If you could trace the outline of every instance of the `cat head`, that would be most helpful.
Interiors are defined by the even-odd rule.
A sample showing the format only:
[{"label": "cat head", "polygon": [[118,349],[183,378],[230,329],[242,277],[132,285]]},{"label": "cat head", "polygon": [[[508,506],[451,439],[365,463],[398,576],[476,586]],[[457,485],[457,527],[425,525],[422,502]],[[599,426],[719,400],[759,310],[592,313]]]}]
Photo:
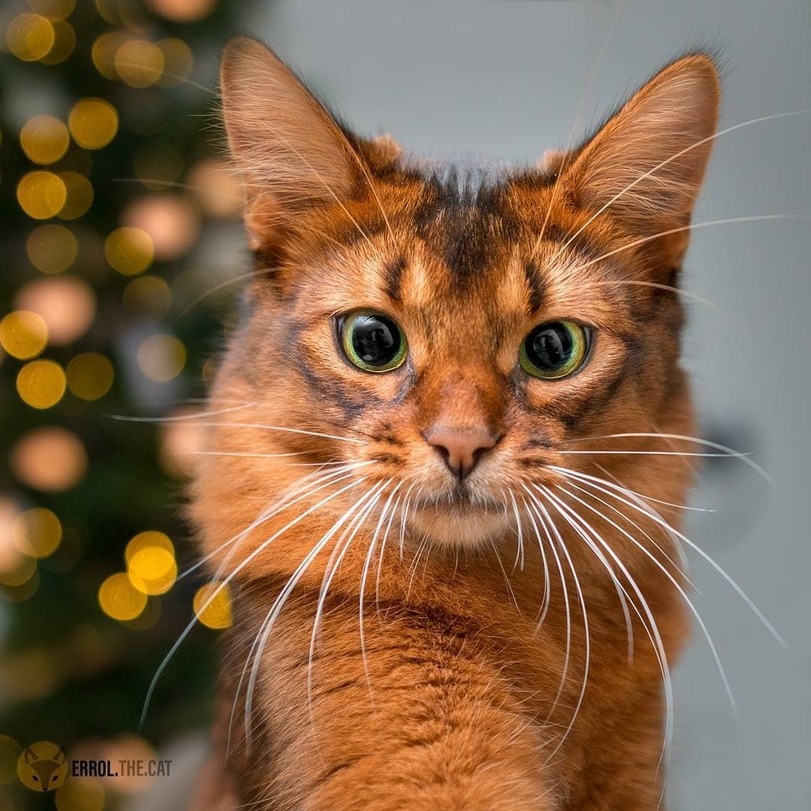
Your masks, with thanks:
[{"label": "cat head", "polygon": [[322,489],[303,504],[331,497],[314,511],[329,527],[346,514],[348,504],[362,504],[371,527],[386,505],[404,533],[441,546],[476,547],[511,533],[542,490],[566,481],[567,472],[651,483],[659,498],[679,500],[690,473],[651,454],[590,455],[585,449],[650,447],[649,440],[616,438],[617,434],[690,434],[691,412],[688,389],[678,365],[682,312],[677,287],[693,207],[705,169],[716,124],[719,90],[715,65],[705,54],[686,55],[657,74],[576,150],[548,153],[541,166],[489,171],[444,168],[409,158],[389,136],[368,141],[355,136],[321,105],[294,74],[260,43],[243,37],[227,45],[222,64],[222,107],[231,154],[246,186],[245,221],[257,269],[247,294],[247,316],[232,339],[213,390],[211,412],[229,410],[227,417],[213,418],[194,508],[199,523],[222,540],[251,526],[280,494],[294,492],[306,477]]}]

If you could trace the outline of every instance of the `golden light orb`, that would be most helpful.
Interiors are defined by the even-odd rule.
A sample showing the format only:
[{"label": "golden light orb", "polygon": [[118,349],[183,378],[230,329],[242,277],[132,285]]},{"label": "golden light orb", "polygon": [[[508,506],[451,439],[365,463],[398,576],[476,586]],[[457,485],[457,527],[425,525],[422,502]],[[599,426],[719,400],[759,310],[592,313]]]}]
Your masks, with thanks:
[{"label": "golden light orb", "polygon": [[55,39],[53,46],[47,54],[40,60],[43,64],[50,65],[55,65],[65,61],[69,57],[76,47],[76,35],[73,26],[68,22],[64,20],[51,20],[54,29]]},{"label": "golden light orb", "polygon": [[19,521],[21,513],[15,501],[5,495],[0,495],[0,572],[15,571],[19,566],[23,557],[27,552],[24,540],[20,535]]},{"label": "golden light orb", "polygon": [[242,186],[238,181],[231,166],[224,160],[216,158],[207,158],[196,164],[189,173],[188,182],[201,205],[203,209],[208,215],[216,217],[225,217],[235,215],[241,208],[244,201],[244,194]]},{"label": "golden light orb", "polygon": [[98,592],[98,602],[103,612],[115,620],[124,621],[134,619],[142,613],[147,603],[147,595],[134,587],[126,572],[119,572],[109,576],[101,585]]},{"label": "golden light orb", "polygon": [[96,39],[91,49],[91,58],[98,72],[106,78],[114,80],[119,78],[115,64],[115,57],[118,50],[129,37],[120,31],[111,31],[103,34]]},{"label": "golden light orb", "polygon": [[50,510],[43,508],[33,508],[22,514],[18,520],[18,537],[25,553],[37,558],[47,558],[55,552],[61,543],[63,531],[61,523],[56,515]]},{"label": "golden light orb", "polygon": [[58,213],[58,217],[64,220],[74,220],[84,215],[90,208],[94,199],[94,189],[89,179],[81,173],[69,171],[60,173],[59,177],[63,180],[67,193],[65,203]]},{"label": "golden light orb", "polygon": [[160,79],[164,69],[164,53],[156,44],[148,40],[140,39],[129,39],[122,43],[116,52],[114,59],[115,70],[122,81],[132,87],[139,88],[147,87],[155,83]]},{"label": "golden light orb", "polygon": [[167,382],[178,376],[185,366],[187,356],[184,344],[173,335],[158,334],[147,337],[142,343],[137,352],[137,361],[141,370],[146,377],[156,382]]},{"label": "golden light orb", "polygon": [[85,475],[88,463],[88,457],[83,443],[74,433],[62,428],[50,426],[35,429],[21,437],[12,448],[10,459],[12,471],[17,479],[29,486],[44,492],[61,492],[74,487]]},{"label": "golden light orb", "polygon": [[9,355],[22,360],[27,360],[35,357],[43,351],[48,341],[48,330],[46,322],[39,314],[26,310],[17,310],[5,316],[0,323],[0,345]]},{"label": "golden light orb", "polygon": [[79,101],[72,107],[68,119],[68,127],[73,138],[79,146],[91,150],[99,149],[110,143],[117,133],[119,120],[117,112],[113,106],[104,100],[96,98],[87,98]]},{"label": "golden light orb", "polygon": [[38,61],[47,55],[55,43],[55,33],[53,24],[45,17],[39,14],[31,13],[22,13],[12,19],[8,26],[6,34],[6,43],[10,51],[22,61]]},{"label": "golden light orb", "polygon": [[40,271],[50,274],[60,273],[70,267],[76,259],[78,252],[78,242],[74,234],[66,226],[55,224],[46,224],[38,227],[31,232],[26,243],[27,254],[29,259]]},{"label": "golden light orb", "polygon": [[67,126],[56,117],[48,115],[37,115],[28,120],[21,129],[20,136],[20,144],[25,154],[32,162],[43,165],[54,163],[64,156],[70,144],[70,136]]},{"label": "golden light orb", "polygon": [[133,586],[147,595],[160,595],[170,590],[177,578],[177,564],[171,552],[158,546],[143,548],[130,557],[128,564],[128,575]]},{"label": "golden light orb", "polygon": [[148,232],[141,228],[125,226],[112,231],[105,241],[104,250],[108,263],[118,272],[128,276],[140,274],[150,266],[154,258],[154,248],[152,239]]},{"label": "golden light orb", "polygon": [[153,275],[147,275],[131,280],[125,289],[122,298],[125,309],[132,315],[146,315],[160,320],[169,312],[172,302],[172,293],[171,289],[165,280]]},{"label": "golden light orb", "polygon": [[74,11],[76,4],[76,0],[28,0],[28,4],[32,11],[53,20],[63,19],[67,17]]},{"label": "golden light orb", "polygon": [[63,180],[55,174],[49,171],[35,170],[24,175],[20,180],[17,186],[17,198],[20,205],[27,215],[34,219],[43,220],[57,215],[64,205],[67,198],[67,189]]},{"label": "golden light orb", "polygon": [[174,546],[171,540],[165,533],[154,530],[148,530],[137,534],[130,540],[126,546],[124,555],[126,563],[129,565],[133,557],[144,549],[157,548],[163,549],[173,556],[175,553]]},{"label": "golden light orb", "polygon": [[230,591],[227,585],[211,582],[200,587],[195,594],[193,600],[194,611],[201,623],[212,629],[223,629],[231,626],[233,622]]},{"label": "golden light orb", "polygon": [[105,806],[105,792],[101,780],[97,778],[68,778],[56,789],[54,801],[58,811],[102,811]]},{"label": "golden light orb", "polygon": [[146,196],[133,201],[123,213],[122,218],[127,225],[138,227],[147,232],[152,240],[156,259],[165,261],[179,258],[193,246],[199,234],[200,228],[199,216],[192,201],[186,195],[165,193]]},{"label": "golden light orb", "polygon": [[0,584],[11,587],[17,587],[22,586],[29,581],[35,576],[37,566],[35,557],[27,555],[22,555],[18,560],[16,565],[11,569],[0,571]]},{"label": "golden light orb", "polygon": [[101,354],[88,352],[72,358],[67,367],[67,385],[72,394],[86,401],[94,401],[103,397],[111,389],[115,375],[113,364],[108,358]]},{"label": "golden light orb", "polygon": [[43,410],[56,405],[63,397],[66,387],[66,379],[64,371],[58,363],[48,360],[36,360],[28,363],[19,371],[16,381],[17,391],[22,400],[32,407]]},{"label": "golden light orb", "polygon": [[194,63],[193,53],[188,45],[182,40],[175,38],[161,40],[158,45],[164,56],[164,71],[158,82],[161,87],[171,87],[181,84],[186,81],[193,71]]},{"label": "golden light orb", "polygon": [[19,290],[15,298],[16,305],[20,308],[35,312],[43,318],[48,328],[50,344],[60,346],[69,344],[85,334],[93,322],[96,312],[96,299],[95,294],[89,284],[83,280],[73,276],[57,276],[49,278],[41,278],[29,283]]}]

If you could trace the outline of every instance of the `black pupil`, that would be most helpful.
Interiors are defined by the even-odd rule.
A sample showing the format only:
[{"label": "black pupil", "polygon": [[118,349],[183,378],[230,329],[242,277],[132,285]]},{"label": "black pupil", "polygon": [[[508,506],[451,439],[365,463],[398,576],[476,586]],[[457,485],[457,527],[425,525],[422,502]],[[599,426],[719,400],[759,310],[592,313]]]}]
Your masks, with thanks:
[{"label": "black pupil", "polygon": [[400,348],[401,340],[399,329],[392,321],[382,316],[364,315],[356,318],[352,326],[352,334],[351,339],[353,348],[359,358],[365,363],[372,366],[384,366],[395,358]]},{"label": "black pupil", "polygon": [[528,336],[526,344],[526,352],[529,359],[536,367],[545,370],[555,370],[561,368],[570,360],[574,346],[574,342],[570,332],[562,323],[554,323],[537,328]]}]

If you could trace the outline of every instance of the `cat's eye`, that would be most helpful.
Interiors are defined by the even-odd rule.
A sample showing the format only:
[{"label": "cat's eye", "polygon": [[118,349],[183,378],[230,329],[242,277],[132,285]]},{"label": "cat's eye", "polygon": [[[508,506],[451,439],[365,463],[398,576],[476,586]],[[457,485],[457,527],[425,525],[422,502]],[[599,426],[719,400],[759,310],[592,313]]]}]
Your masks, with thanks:
[{"label": "cat's eye", "polygon": [[407,356],[407,344],[405,336],[397,324],[390,317],[368,310],[360,310],[339,319],[338,326],[342,348],[349,361],[362,370],[377,373],[388,372],[401,366]]},{"label": "cat's eye", "polygon": [[526,337],[522,343],[519,354],[519,362],[524,371],[535,377],[546,379],[558,379],[571,375],[581,367],[587,358],[590,344],[590,330],[568,319],[544,323],[534,328]]}]

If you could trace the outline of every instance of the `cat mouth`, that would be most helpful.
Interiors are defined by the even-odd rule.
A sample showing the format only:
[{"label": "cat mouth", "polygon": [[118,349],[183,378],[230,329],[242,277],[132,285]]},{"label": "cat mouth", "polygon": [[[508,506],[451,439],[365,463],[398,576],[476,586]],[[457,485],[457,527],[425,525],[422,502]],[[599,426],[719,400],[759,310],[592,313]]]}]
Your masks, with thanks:
[{"label": "cat mouth", "polygon": [[506,509],[503,503],[471,493],[467,488],[463,485],[450,492],[442,495],[423,497],[413,506],[417,509],[456,513],[465,512],[502,512]]}]

